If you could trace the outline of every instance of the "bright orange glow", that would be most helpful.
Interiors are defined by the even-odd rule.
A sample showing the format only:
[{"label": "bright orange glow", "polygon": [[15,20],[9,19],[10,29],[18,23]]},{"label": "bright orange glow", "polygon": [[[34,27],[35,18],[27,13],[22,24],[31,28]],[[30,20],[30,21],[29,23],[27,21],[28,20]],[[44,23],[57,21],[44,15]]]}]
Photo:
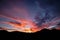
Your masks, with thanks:
[{"label": "bright orange glow", "polygon": [[[38,27],[33,21],[22,19],[20,19],[21,25],[20,23],[18,24],[14,22],[3,22],[3,23],[11,25],[14,29],[3,28],[3,30],[7,30],[9,32],[16,31],[28,33],[33,33],[41,30],[45,28],[51,29],[48,27],[56,24],[57,24],[57,23],[56,19],[55,21],[52,21],[48,23],[43,24],[41,27]],[[56,29],[60,30],[60,28],[58,26]],[[60,20],[60,19],[59,18],[59,20]],[[18,21],[19,21],[19,20],[18,19]],[[18,29],[19,29],[19,30],[18,31]]]},{"label": "bright orange glow", "polygon": [[[10,25],[14,27],[14,28],[19,28],[21,30],[17,30],[17,29],[15,31],[26,32],[27,33],[31,33],[39,31],[39,28],[35,25],[36,24],[31,21],[25,20],[21,20],[21,24],[17,24],[12,22],[3,22]],[[5,29],[10,32],[11,32],[15,30],[11,30]]]}]

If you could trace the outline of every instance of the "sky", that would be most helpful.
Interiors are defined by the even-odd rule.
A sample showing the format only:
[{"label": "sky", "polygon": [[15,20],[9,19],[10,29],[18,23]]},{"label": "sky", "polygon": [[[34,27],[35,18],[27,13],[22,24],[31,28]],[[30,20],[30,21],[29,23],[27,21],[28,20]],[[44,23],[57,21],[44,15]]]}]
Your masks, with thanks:
[{"label": "sky", "polygon": [[39,22],[38,23],[40,26],[39,21],[36,21],[35,17],[36,19],[36,15],[37,16],[41,18],[41,20],[44,16],[45,18],[46,11],[49,15],[48,18],[50,15],[50,19],[45,19],[48,20],[52,20],[54,18],[52,17],[57,18],[55,17],[60,18],[60,0],[0,0],[0,27],[4,27],[13,28],[12,26],[4,23],[2,22],[15,22],[20,23],[19,20],[23,19],[27,20],[31,20],[35,22]]}]

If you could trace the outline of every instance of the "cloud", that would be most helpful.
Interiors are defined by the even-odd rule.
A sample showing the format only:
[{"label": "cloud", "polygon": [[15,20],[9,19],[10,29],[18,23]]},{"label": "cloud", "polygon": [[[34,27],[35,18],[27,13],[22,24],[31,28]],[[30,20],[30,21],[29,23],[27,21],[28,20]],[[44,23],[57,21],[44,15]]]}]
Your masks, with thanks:
[{"label": "cloud", "polygon": [[53,12],[54,15],[59,16],[60,16],[60,0],[38,0],[39,4],[40,7],[46,10],[50,10],[48,11]]}]

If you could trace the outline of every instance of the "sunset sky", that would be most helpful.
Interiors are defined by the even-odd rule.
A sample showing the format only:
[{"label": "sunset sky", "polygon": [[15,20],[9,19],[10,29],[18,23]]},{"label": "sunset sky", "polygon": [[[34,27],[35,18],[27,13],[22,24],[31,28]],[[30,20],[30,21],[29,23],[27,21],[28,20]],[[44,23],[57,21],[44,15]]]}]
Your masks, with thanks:
[{"label": "sunset sky", "polygon": [[[58,0],[0,0],[0,27],[6,28],[5,27],[9,29],[13,29],[15,28],[10,25],[4,22],[15,22],[17,24],[21,22],[21,20],[27,20],[35,22],[39,22],[37,21],[36,21],[35,17],[38,16],[41,18],[45,17],[46,12],[48,12],[48,13],[51,17],[50,17],[52,21],[52,17],[56,18],[56,17],[59,18],[60,18],[60,1]],[[47,20],[49,20],[48,18]],[[48,17],[49,17],[49,16],[48,15]],[[20,29],[19,28],[19,30],[20,30]]]}]

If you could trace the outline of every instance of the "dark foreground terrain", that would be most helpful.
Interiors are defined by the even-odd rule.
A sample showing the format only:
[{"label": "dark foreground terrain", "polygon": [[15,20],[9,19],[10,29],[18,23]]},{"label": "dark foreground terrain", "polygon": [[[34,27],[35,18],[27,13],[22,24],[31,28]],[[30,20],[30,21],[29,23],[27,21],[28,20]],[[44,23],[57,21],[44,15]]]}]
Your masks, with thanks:
[{"label": "dark foreground terrain", "polygon": [[[53,39],[51,38],[59,40],[57,39],[60,39],[59,36],[60,38],[60,31],[55,29],[52,30],[44,29],[40,31],[35,33],[28,33],[16,32],[18,31],[14,32],[10,32],[4,31],[5,30],[0,31],[0,39],[8,39],[9,40],[9,39],[13,40],[11,39],[15,40],[19,40],[22,39],[27,40],[32,39],[30,40],[34,39],[32,40],[36,39],[37,40],[42,39],[46,39],[44,40],[49,39]],[[5,37],[6,37],[7,38],[5,38]]]}]

